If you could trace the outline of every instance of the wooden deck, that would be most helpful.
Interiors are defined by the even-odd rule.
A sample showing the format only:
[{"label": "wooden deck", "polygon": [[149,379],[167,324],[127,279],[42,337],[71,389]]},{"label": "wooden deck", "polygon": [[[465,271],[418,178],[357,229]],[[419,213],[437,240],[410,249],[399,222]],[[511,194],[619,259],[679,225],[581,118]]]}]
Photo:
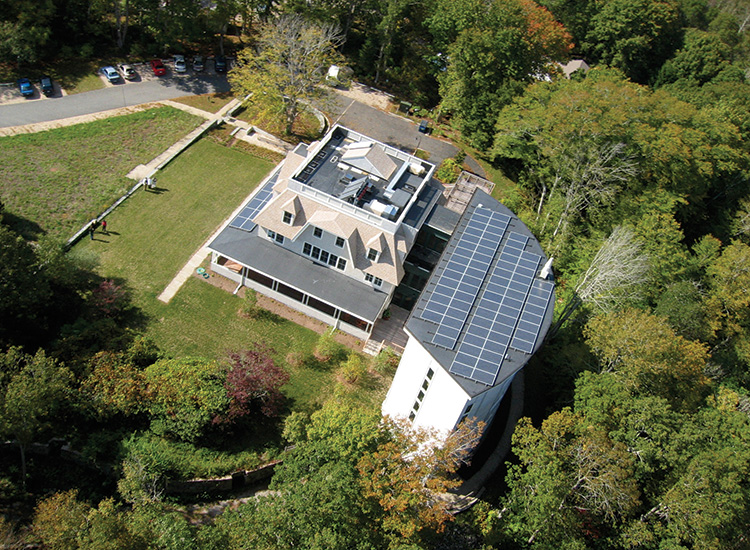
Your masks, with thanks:
[{"label": "wooden deck", "polygon": [[387,346],[396,352],[402,354],[407,343],[408,337],[403,328],[408,318],[410,312],[397,306],[390,305],[391,315],[390,319],[379,319],[374,325],[373,330],[369,339],[365,345],[364,352],[376,355],[382,347]]}]

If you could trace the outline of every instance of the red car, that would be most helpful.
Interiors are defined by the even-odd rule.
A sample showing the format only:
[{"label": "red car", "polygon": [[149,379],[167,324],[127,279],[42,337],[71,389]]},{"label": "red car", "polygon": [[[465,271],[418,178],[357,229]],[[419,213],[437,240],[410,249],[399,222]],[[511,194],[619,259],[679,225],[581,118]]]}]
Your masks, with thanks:
[{"label": "red car", "polygon": [[151,65],[154,75],[158,76],[162,76],[166,74],[166,69],[161,59],[151,59]]}]

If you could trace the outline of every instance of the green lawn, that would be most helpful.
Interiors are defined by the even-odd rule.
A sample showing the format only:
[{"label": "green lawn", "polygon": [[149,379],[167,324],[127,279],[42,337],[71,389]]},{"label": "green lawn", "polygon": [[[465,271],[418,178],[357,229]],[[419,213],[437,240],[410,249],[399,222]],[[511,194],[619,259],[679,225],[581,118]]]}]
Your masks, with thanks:
[{"label": "green lawn", "polygon": [[126,279],[140,301],[156,297],[200,246],[220,224],[233,211],[272,168],[271,163],[237,150],[229,149],[204,139],[194,144],[156,175],[157,192],[138,192],[126,201],[107,218],[111,236],[97,235],[98,241],[83,240],[77,247],[95,251],[100,259],[102,275]]},{"label": "green lawn", "polygon": [[166,148],[203,122],[200,118],[170,107],[160,107],[128,115],[41,132],[0,138],[0,199],[12,215],[15,228],[28,238],[36,238],[40,232],[47,232],[61,238],[68,238],[87,221],[105,209],[135,183],[124,176],[139,164],[148,162],[163,152]]}]

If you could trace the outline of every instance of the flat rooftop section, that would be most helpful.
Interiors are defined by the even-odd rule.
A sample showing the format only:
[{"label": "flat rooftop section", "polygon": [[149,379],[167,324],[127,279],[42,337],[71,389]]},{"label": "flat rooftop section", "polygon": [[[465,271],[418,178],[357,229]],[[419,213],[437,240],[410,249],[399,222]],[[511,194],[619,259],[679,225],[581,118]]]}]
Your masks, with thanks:
[{"label": "flat rooftop section", "polygon": [[[303,184],[371,212],[381,213],[379,204],[388,207],[383,217],[393,220],[401,218],[407,207],[410,220],[422,219],[423,215],[411,199],[420,194],[427,185],[435,168],[433,164],[340,126],[335,126],[312,152],[308,147],[308,154],[313,154],[304,163],[293,178]],[[345,158],[358,150],[366,152],[359,158]],[[424,208],[433,206],[429,201],[423,203]]]},{"label": "flat rooftop section", "polygon": [[[472,397],[506,381],[524,366],[540,345],[552,322],[554,310],[554,282],[537,276],[546,258],[537,240],[526,226],[506,207],[482,191],[476,190],[406,324],[406,329],[455,380]],[[475,251],[466,256],[476,238],[477,226],[484,231]],[[492,235],[500,235],[500,242]]]},{"label": "flat rooftop section", "polygon": [[228,226],[209,244],[209,248],[240,263],[319,299],[369,322],[374,323],[388,295],[376,290],[370,285],[358,282],[351,278],[328,267],[320,265],[302,256],[285,249],[259,236],[257,226],[250,231]]}]

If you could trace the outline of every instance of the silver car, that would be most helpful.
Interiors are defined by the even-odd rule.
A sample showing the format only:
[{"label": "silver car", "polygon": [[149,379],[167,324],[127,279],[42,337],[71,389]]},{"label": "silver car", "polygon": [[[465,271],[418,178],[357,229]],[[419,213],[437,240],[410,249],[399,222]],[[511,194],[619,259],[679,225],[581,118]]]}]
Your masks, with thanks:
[{"label": "silver car", "polygon": [[176,73],[185,73],[187,70],[187,65],[184,56],[180,55],[174,55],[174,67]]}]

